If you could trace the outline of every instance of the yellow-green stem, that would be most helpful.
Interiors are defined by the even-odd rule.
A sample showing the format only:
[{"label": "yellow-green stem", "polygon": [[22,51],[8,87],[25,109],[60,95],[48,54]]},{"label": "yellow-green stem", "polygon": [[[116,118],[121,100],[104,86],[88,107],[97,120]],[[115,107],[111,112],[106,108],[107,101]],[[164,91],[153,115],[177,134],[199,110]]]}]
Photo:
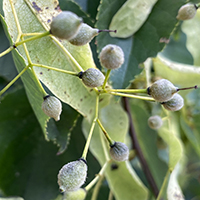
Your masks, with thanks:
[{"label": "yellow-green stem", "polygon": [[105,91],[112,92],[116,92],[131,93],[144,93],[148,94],[147,91],[147,89],[108,89]]},{"label": "yellow-green stem", "polygon": [[113,200],[113,194],[111,190],[110,189],[108,200]]},{"label": "yellow-green stem", "polygon": [[95,186],[95,187],[92,194],[91,200],[97,200],[98,195],[100,188],[100,187],[102,183],[104,176],[102,176],[104,175],[100,176],[99,180]]},{"label": "yellow-green stem", "polygon": [[109,91],[107,92],[113,95],[126,97],[138,99],[143,100],[151,101],[155,102],[155,100],[153,98],[149,97],[141,96],[137,95],[133,95],[127,94],[116,92],[109,92]]},{"label": "yellow-green stem", "polygon": [[107,145],[105,140],[105,136],[104,138],[103,134],[100,134],[100,138],[103,149],[103,150],[105,157],[106,161],[108,162],[110,159],[108,152]]},{"label": "yellow-green stem", "polygon": [[31,66],[32,72],[35,77],[35,79],[37,83],[43,94],[43,98],[44,97],[48,95],[44,89],[41,83],[36,75],[36,74],[34,70],[32,64]]},{"label": "yellow-green stem", "polygon": [[96,98],[96,103],[95,116],[92,123],[88,137],[83,151],[82,157],[85,161],[86,159],[90,143],[94,129],[96,122],[98,118],[98,114],[99,102],[99,95],[97,95]]},{"label": "yellow-green stem", "polygon": [[[25,39],[21,41],[17,42],[14,44],[15,46],[16,47],[27,42],[42,38],[43,37],[50,35],[50,32],[48,31],[43,33],[42,33],[32,37]],[[22,36],[24,37],[23,33]]]},{"label": "yellow-green stem", "polygon": [[0,91],[0,96],[7,90],[11,87],[11,85],[15,83],[20,76],[30,67],[28,66],[26,66],[13,80],[9,82],[9,84]]},{"label": "yellow-green stem", "polygon": [[75,66],[77,71],[85,71],[83,69],[70,53],[68,50],[67,52],[67,50],[56,37],[52,36],[51,36],[60,48],[61,48],[65,55],[69,56],[68,57]]},{"label": "yellow-green stem", "polygon": [[96,176],[85,188],[86,191],[88,192],[96,183],[102,175],[103,175],[106,168],[108,164],[108,162],[106,162],[103,166],[100,171]]},{"label": "yellow-green stem", "polygon": [[105,79],[103,85],[102,84],[102,89],[105,89],[106,84],[111,72],[111,69],[108,69],[106,73]]},{"label": "yellow-green stem", "polygon": [[18,36],[16,40],[17,41],[20,39],[22,31],[21,28],[17,15],[16,11],[13,4],[12,0],[9,0],[11,6],[12,12],[14,16],[14,18],[18,32]]},{"label": "yellow-green stem", "polygon": [[168,168],[168,170],[165,177],[162,185],[158,195],[156,199],[156,200],[160,200],[163,194],[167,184],[169,178],[170,172],[170,171]]},{"label": "yellow-green stem", "polygon": [[37,67],[46,68],[50,70],[53,70],[59,72],[65,73],[71,75],[78,76],[79,73],[70,71],[64,70],[57,68],[52,67],[45,65],[33,63],[32,65]]},{"label": "yellow-green stem", "polygon": [[12,45],[11,47],[10,47],[1,53],[0,52],[0,57],[2,57],[12,51],[14,48]]},{"label": "yellow-green stem", "polygon": [[99,125],[106,138],[109,143],[110,147],[111,146],[116,142],[110,138],[112,137],[110,137],[105,129],[99,119],[97,119],[97,122]]}]

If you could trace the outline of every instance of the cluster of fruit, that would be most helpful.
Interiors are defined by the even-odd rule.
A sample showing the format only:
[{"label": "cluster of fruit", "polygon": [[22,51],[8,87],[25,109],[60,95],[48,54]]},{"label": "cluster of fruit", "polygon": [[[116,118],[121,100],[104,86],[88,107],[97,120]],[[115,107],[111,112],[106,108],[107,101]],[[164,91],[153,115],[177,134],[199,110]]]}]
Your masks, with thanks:
[{"label": "cluster of fruit", "polygon": [[[50,33],[59,38],[68,40],[71,44],[80,46],[88,43],[101,31],[97,29],[92,28],[86,24],[82,23],[82,19],[73,13],[66,11],[61,13],[52,20]],[[80,188],[85,182],[87,175],[87,163],[84,156],[78,160],[69,163],[63,166],[59,172],[58,177],[58,183],[61,191],[64,192],[65,199],[84,199],[88,190]],[[146,89],[146,94],[150,95],[155,101],[160,103],[166,109],[170,111],[176,111],[181,109],[184,104],[183,98],[177,92],[181,90],[189,88],[184,88],[180,89],[176,87],[169,81],[165,79],[160,79],[152,84],[151,86]],[[108,72],[113,69],[121,67],[124,62],[124,54],[122,50],[119,46],[113,44],[109,44],[101,50],[99,56],[101,65],[106,68]],[[105,78],[104,74],[99,70],[94,68],[90,68],[85,71],[80,71],[77,75],[82,81],[85,86],[92,88],[101,87],[98,91],[104,91],[106,82],[108,78],[109,72]],[[114,160],[120,162],[127,160],[129,156],[129,148],[123,143],[119,142],[115,142],[107,135],[110,146],[110,157]],[[55,120],[59,120],[62,109],[60,101],[56,97],[46,96],[42,105],[43,111],[49,116],[54,118]],[[184,19],[191,17],[191,10],[196,13],[196,6],[187,5],[180,9],[177,18],[182,20],[184,14]],[[152,129],[157,129],[161,127],[163,123],[161,117],[156,115],[149,118],[148,123]]]},{"label": "cluster of fruit", "polygon": [[[58,38],[68,40],[73,45],[81,46],[88,43],[97,35],[103,31],[112,32],[108,30],[101,30],[91,27],[83,22],[83,20],[75,14],[69,11],[63,11],[52,20],[48,34],[44,34],[44,36],[51,34]],[[94,68],[90,68],[85,71],[73,74],[82,80],[83,84],[87,87],[92,88],[97,88],[97,97],[100,93],[107,92],[105,88],[111,70],[121,67],[124,62],[124,54],[122,50],[119,46],[112,44],[108,44],[100,51],[99,57],[101,65],[107,69],[106,77],[99,69]],[[86,156],[88,149],[88,145],[86,145],[87,147],[80,159],[71,162],[63,166],[59,172],[58,177],[58,182],[61,192],[64,192],[64,196],[65,200],[71,200],[75,199],[84,200],[87,193],[87,189],[80,188],[85,182],[87,175],[87,167]],[[158,102],[166,109],[170,111],[176,111],[181,109],[184,104],[184,100],[178,93],[179,90],[194,88],[198,86],[187,88],[177,88],[169,81],[165,79],[160,79],[152,84],[149,88],[144,89],[142,93],[149,95],[157,102]],[[94,126],[93,126],[97,121],[110,146],[110,156],[114,161],[121,162],[128,160],[129,156],[129,148],[124,143],[113,141],[103,127],[98,118],[98,113],[97,113],[90,132],[92,133]],[[53,96],[46,95],[42,104],[42,109],[46,115],[53,118],[57,121],[59,121],[62,110],[62,105],[59,99]],[[177,19],[184,20],[190,19],[194,17],[199,6],[192,4],[186,4],[178,11]],[[149,118],[148,123],[151,128],[156,129],[161,128],[163,121],[159,116],[153,116]],[[130,93],[134,93],[134,89],[129,89]],[[24,42],[19,42],[14,48],[23,43]],[[124,90],[126,94],[129,90]],[[88,140],[87,144],[89,144]]]}]

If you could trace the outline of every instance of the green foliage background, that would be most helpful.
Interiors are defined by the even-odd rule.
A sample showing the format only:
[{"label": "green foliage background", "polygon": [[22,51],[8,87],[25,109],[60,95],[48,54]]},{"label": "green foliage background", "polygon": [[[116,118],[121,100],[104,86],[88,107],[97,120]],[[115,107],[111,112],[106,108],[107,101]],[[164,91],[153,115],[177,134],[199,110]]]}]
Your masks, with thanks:
[{"label": "green foliage background", "polygon": [[[89,115],[89,106],[94,99],[94,94],[90,94],[77,80],[69,80],[83,88],[83,94],[88,93],[88,100],[79,110],[78,105],[68,103],[60,93],[55,94],[63,100],[63,110],[60,122],[55,122],[51,119],[47,122],[47,117],[40,112],[42,97],[40,92],[34,88],[34,79],[30,71],[22,79],[17,81],[1,98],[0,111],[0,197],[20,196],[27,200],[51,200],[61,198],[57,183],[57,175],[60,168],[65,164],[80,157],[84,146],[91,120],[84,119],[83,115]],[[113,38],[107,33],[101,33],[84,49],[83,57],[91,49],[95,65],[101,69],[98,59],[98,54],[105,45],[110,43],[119,45],[125,53],[125,62],[121,68],[111,72],[110,83],[113,88],[125,88],[129,87],[140,88],[147,87],[144,67],[149,65],[143,62],[147,59],[153,57],[148,68],[152,79],[159,77],[165,78],[171,81],[176,85],[180,87],[199,85],[200,81],[199,62],[199,42],[194,35],[199,35],[200,12],[198,12],[195,18],[186,22],[179,22],[175,19],[179,7],[186,2],[182,0],[159,0],[153,8],[147,20],[139,30],[132,36],[126,39]],[[157,132],[150,129],[147,124],[148,117],[154,114],[159,114],[163,117],[166,115],[159,104],[146,102],[139,100],[130,100],[131,112],[137,137],[143,153],[157,186],[161,188],[168,167],[174,168],[179,159],[181,167],[179,173],[185,174],[179,177],[179,184],[186,199],[200,200],[199,182],[200,168],[199,158],[200,154],[200,127],[199,123],[200,117],[200,94],[199,90],[179,93],[184,97],[185,105],[181,111],[170,113],[169,116],[172,120],[170,130],[165,123],[163,128]],[[137,156],[127,164],[123,163],[118,166],[121,171],[112,172],[110,165],[105,177],[97,200],[108,199],[109,186],[115,194],[116,200],[127,199],[155,199],[139,162]],[[126,0],[79,0],[75,1],[61,0],[60,4],[61,10],[71,10],[83,18],[85,22],[94,27],[101,29],[108,28],[113,16]],[[100,117],[105,127],[115,140],[126,142],[132,148],[130,137],[128,133],[128,119],[120,99],[111,99],[111,104],[107,98],[103,97],[107,105],[100,110]],[[26,64],[21,49],[22,57],[16,51],[0,58],[0,89],[6,86],[13,78]],[[105,160],[99,140],[99,131],[96,127],[87,160],[89,168],[86,185],[92,180],[99,171]],[[9,47],[10,38],[5,30],[5,23],[1,19],[0,36],[0,53]],[[74,47],[72,54],[82,65],[85,70],[92,65],[92,58],[87,62],[78,56],[79,50]],[[59,74],[46,78],[50,80],[56,77],[62,80],[68,79]],[[56,92],[53,88],[46,85],[46,89],[50,94]],[[169,43],[160,42],[161,39],[170,39]],[[87,200],[91,199],[92,189],[87,196]],[[4,16],[1,0],[0,13]],[[78,101],[81,97],[76,94],[74,96]],[[45,40],[44,43],[50,44],[49,40]],[[33,42],[29,47],[35,48]],[[62,90],[69,79],[62,86]],[[45,49],[44,44],[39,44]],[[46,60],[44,55],[41,59]],[[56,47],[52,47],[57,52]],[[165,58],[169,59],[168,63]]]}]

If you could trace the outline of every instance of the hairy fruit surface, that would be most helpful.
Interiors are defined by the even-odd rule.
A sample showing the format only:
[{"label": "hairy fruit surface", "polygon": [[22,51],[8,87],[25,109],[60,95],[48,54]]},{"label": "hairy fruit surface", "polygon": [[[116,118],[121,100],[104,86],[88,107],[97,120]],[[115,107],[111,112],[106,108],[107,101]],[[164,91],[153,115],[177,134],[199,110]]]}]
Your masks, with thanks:
[{"label": "hairy fruit surface", "polygon": [[87,175],[87,167],[86,163],[83,160],[79,159],[81,160],[73,161],[63,166],[59,172],[58,177],[58,183],[59,187],[62,192],[69,191],[74,191],[81,187],[85,182]]},{"label": "hairy fruit surface", "polygon": [[115,69],[121,67],[121,66],[124,62],[124,54],[123,50],[119,46],[112,44],[108,44],[102,49],[99,56],[101,65],[108,69]]},{"label": "hairy fruit surface", "polygon": [[68,40],[74,37],[75,37],[79,30],[82,23],[82,18],[79,17],[75,14],[69,11],[64,11],[62,12],[54,18],[53,19],[50,26],[50,30],[51,34],[61,39],[65,39]]}]

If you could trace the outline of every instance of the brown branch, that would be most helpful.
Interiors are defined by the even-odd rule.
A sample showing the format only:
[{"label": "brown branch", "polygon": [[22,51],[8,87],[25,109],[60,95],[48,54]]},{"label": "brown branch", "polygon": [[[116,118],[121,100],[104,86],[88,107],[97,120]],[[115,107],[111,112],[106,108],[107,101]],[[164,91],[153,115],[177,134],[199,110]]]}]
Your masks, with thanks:
[{"label": "brown branch", "polygon": [[158,196],[159,190],[152,175],[147,163],[145,159],[139,144],[135,131],[132,118],[131,113],[129,102],[127,97],[124,97],[123,99],[124,103],[124,107],[128,115],[129,119],[129,129],[132,141],[133,146],[135,149],[139,159],[144,173],[149,184],[151,188],[153,193],[155,196],[156,197]]}]

